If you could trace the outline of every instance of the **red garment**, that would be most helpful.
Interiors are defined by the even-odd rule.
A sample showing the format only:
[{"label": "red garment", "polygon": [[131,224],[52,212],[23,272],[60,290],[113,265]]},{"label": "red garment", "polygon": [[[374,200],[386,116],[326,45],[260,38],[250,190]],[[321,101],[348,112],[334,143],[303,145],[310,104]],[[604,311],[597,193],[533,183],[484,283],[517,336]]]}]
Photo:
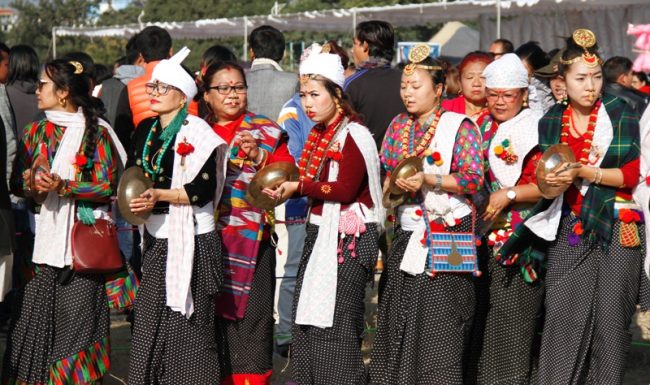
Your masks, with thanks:
[{"label": "red garment", "polygon": [[[638,183],[640,172],[640,158],[638,158],[622,166],[620,169],[623,175],[624,182],[623,187],[618,189],[615,196],[627,200],[632,200],[632,188]],[[583,198],[578,188],[573,185],[565,192],[565,201],[571,208],[574,214],[578,216],[580,215]],[[583,138],[574,138],[571,134],[568,137],[567,143],[578,160],[583,147]]]},{"label": "red garment", "polygon": [[646,85],[637,90],[647,95],[650,95],[650,85]]},{"label": "red garment", "polygon": [[465,114],[465,99],[463,95],[462,95],[452,99],[446,99],[441,102],[441,106],[444,110],[452,112],[460,113],[461,114]]},{"label": "red garment", "polygon": [[[367,171],[365,165],[365,161],[361,152],[351,135],[348,135],[341,153],[342,157],[339,163],[339,172],[336,182],[326,182],[314,181],[302,183],[302,192],[299,185],[298,194],[309,197],[313,199],[311,213],[318,215],[322,214],[323,205],[325,200],[338,202],[341,203],[341,210],[348,208],[352,203],[359,202],[364,204],[369,208],[373,207],[372,198],[369,191]],[[332,160],[328,158],[325,161],[319,180],[326,181],[329,175],[329,164]]]},{"label": "red garment", "polygon": [[221,381],[221,385],[270,385],[271,376],[273,371],[271,370],[263,374],[231,374]]}]

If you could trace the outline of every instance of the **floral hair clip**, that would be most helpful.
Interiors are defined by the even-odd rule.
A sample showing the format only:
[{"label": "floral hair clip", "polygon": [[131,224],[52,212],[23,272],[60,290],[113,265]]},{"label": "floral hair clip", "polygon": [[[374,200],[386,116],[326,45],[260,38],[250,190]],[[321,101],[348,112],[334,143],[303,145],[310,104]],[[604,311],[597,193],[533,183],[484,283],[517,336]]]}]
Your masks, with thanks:
[{"label": "floral hair clip", "polygon": [[431,48],[428,44],[421,43],[416,45],[411,48],[408,57],[410,63],[405,66],[403,71],[405,75],[410,76],[414,73],[417,68],[428,70],[442,70],[442,67],[438,66],[430,66],[419,64],[430,56]]}]

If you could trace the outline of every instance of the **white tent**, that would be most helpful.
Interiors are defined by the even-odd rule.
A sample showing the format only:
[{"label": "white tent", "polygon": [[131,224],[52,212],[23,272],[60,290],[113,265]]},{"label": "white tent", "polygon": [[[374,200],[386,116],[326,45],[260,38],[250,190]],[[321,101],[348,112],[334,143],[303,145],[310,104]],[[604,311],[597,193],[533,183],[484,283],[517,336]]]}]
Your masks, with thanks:
[{"label": "white tent", "polygon": [[[550,34],[557,32],[565,33],[566,29],[573,28],[575,23],[571,20],[556,22],[563,25],[558,29],[556,24],[547,24],[539,15],[552,14],[559,18],[565,15],[586,12],[597,14],[608,14],[613,12],[619,15],[621,10],[633,8],[628,14],[614,17],[599,16],[598,22],[591,23],[596,31],[603,28],[617,28],[624,32],[626,21],[625,16],[638,19],[650,14],[650,0],[455,0],[443,0],[435,3],[382,6],[270,15],[198,20],[194,21],[138,24],[102,27],[89,26],[71,27],[53,27],[54,55],[56,55],[56,36],[129,37],[148,25],[158,25],[168,30],[173,38],[207,39],[223,37],[246,36],[251,29],[264,24],[272,25],[283,31],[347,31],[351,33],[358,22],[366,20],[379,19],[387,21],[396,26],[409,26],[457,20],[481,20],[481,47],[486,49],[486,42],[491,41],[500,36],[516,40],[514,36],[528,36],[540,33],[547,39]],[[512,35],[500,33],[502,15],[509,18],[517,16],[532,17],[534,22],[527,25],[519,23],[521,34],[513,28]],[[602,25],[600,19],[606,19],[606,23]],[[539,26],[532,30],[531,25]],[[650,22],[650,18],[646,18],[645,22]],[[618,39],[617,43],[624,43]]]},{"label": "white tent", "polygon": [[447,23],[428,42],[440,45],[441,49],[441,56],[455,57],[459,58],[472,51],[478,50],[480,43],[480,35],[478,31],[469,27],[462,23],[457,21],[453,21]]}]

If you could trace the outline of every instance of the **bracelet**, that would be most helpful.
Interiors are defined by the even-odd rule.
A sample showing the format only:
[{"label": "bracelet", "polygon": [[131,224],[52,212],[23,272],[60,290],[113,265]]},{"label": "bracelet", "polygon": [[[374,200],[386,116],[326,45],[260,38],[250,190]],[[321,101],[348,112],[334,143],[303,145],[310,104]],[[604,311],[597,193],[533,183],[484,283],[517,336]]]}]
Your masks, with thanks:
[{"label": "bracelet", "polygon": [[63,197],[67,196],[70,192],[68,186],[68,180],[64,179],[62,179],[61,182],[62,183],[58,190],[57,189],[57,194],[59,197]]},{"label": "bracelet", "polygon": [[596,171],[596,175],[594,179],[594,183],[597,184],[601,184],[601,183],[603,176],[603,172],[601,168],[597,168]]},{"label": "bracelet", "polygon": [[264,163],[264,161],[266,158],[266,150],[262,149],[263,148],[258,148],[258,155],[256,160],[254,161],[253,162],[254,166],[259,166]]},{"label": "bracelet", "polygon": [[434,174],[435,180],[434,191],[440,191],[442,188],[442,175],[440,174]]},{"label": "bracelet", "polygon": [[176,189],[177,193],[176,200],[176,204],[180,204],[180,189]]},{"label": "bracelet", "polygon": [[301,180],[299,183],[299,185],[300,195],[304,195],[303,189],[304,187],[304,182]]}]

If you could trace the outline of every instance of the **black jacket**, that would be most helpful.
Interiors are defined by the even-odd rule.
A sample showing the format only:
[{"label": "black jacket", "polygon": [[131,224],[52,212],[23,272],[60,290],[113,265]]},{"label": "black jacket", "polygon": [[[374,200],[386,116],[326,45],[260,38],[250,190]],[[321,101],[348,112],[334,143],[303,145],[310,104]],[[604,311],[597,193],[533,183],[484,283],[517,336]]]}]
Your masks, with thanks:
[{"label": "black jacket", "polygon": [[650,96],[641,93],[633,89],[625,87],[617,83],[607,83],[604,88],[603,92],[610,94],[619,98],[623,100],[640,116],[642,116],[647,106],[650,101]]}]

